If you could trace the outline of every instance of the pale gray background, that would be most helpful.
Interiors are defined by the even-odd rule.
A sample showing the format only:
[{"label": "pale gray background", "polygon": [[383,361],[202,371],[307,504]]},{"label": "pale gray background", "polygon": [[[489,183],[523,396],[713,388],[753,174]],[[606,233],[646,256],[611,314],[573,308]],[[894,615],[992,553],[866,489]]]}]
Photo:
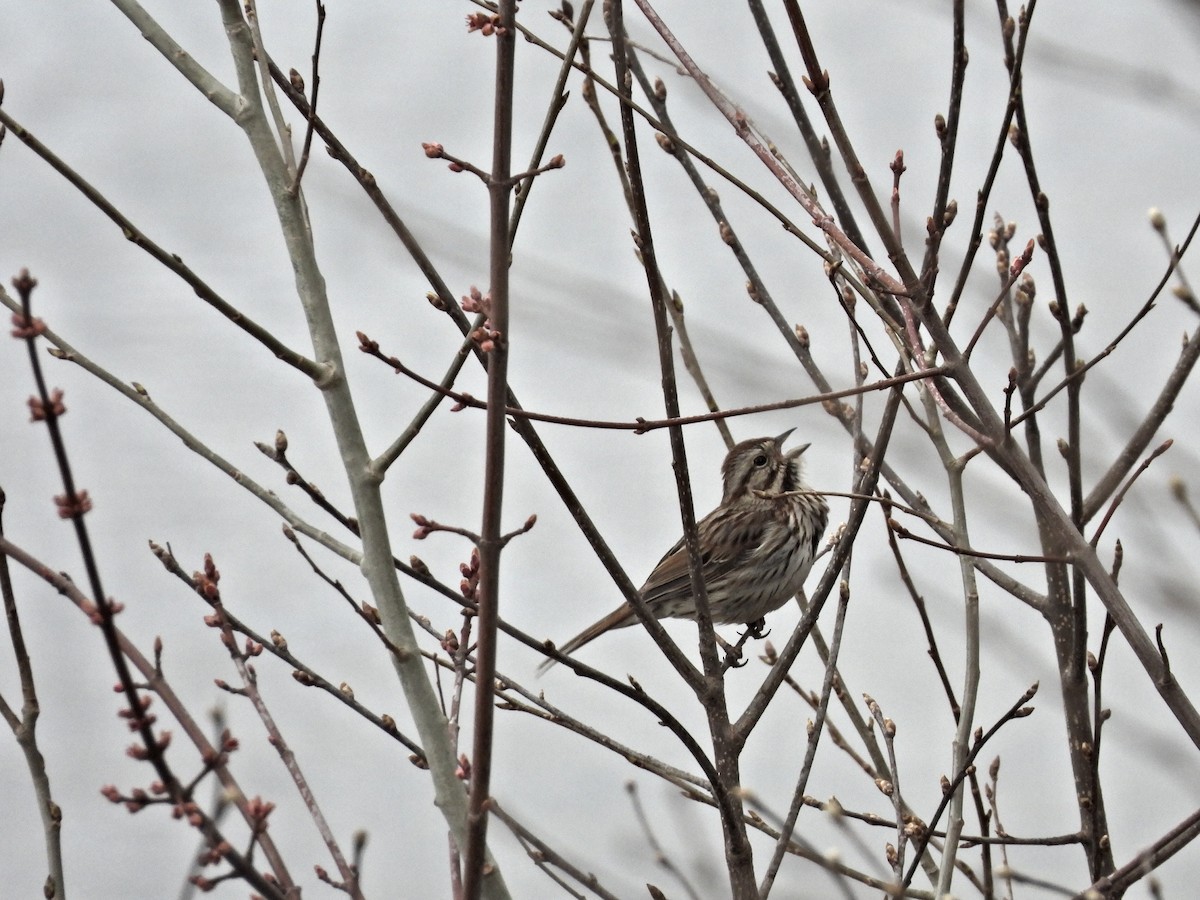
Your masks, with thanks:
[{"label": "pale gray background", "polygon": [[[235,677],[215,634],[199,625],[205,609],[144,550],[146,539],[169,542],[188,569],[215,554],[227,603],[261,630],[280,629],[300,655],[373,708],[406,719],[388,658],[282,540],[276,518],[125,401],[72,366],[54,363],[49,378],[67,391],[67,431],[78,480],[97,502],[90,519],[109,592],[128,606],[120,624],[145,647],[162,634],[167,672],[197,711],[222,703],[244,748],[235,760],[244,788],[280,804],[271,828],[310,897],[331,895],[308,874],[327,858],[249,708],[214,691],[211,679]],[[0,66],[6,109],[237,306],[301,351],[309,347],[270,204],[242,134],[177,75],[111,5],[6,3],[0,6]],[[1145,210],[1161,206],[1180,238],[1200,205],[1199,31],[1189,8],[1175,2],[1041,4],[1024,76],[1034,144],[1054,215],[1072,300],[1091,309],[1081,346],[1098,351],[1146,298],[1166,262]],[[287,430],[294,462],[344,508],[349,504],[318,392],[195,298],[10,135],[0,150],[0,275],[28,266],[41,281],[36,310],[60,333],[123,379],[138,381],[181,422],[312,519],[323,522],[250,444]],[[329,4],[320,108],[413,227],[456,293],[487,284],[486,195],[478,181],[423,158],[423,139],[488,166],[493,45],[463,28],[468,3]],[[528,408],[601,418],[656,417],[662,409],[648,303],[610,161],[577,90],[549,147],[569,165],[538,181],[515,248],[511,379]],[[19,572],[18,588],[44,709],[40,733],[64,821],[69,888],[77,898],[171,897],[175,894],[195,837],[156,808],[133,817],[99,797],[101,784],[144,785],[150,770],[129,760],[98,632],[53,592]],[[655,866],[621,788],[637,780],[667,848],[713,898],[727,891],[714,818],[605,752],[522,716],[499,714],[494,793],[512,811],[621,896],[643,895],[646,880],[677,890]],[[886,192],[892,155],[904,148],[907,240],[917,248],[937,171],[932,119],[947,104],[949,4],[841,2],[805,5],[844,118],[877,189]],[[367,437],[378,452],[408,420],[426,393],[352,349],[359,329],[427,375],[440,378],[458,335],[423,299],[427,286],[356,185],[317,147],[304,186]],[[426,781],[397,746],[263,658],[262,686],[339,836],[370,830],[364,885],[370,897],[446,897],[445,833]],[[744,278],[676,166],[647,140],[644,153],[663,273],[686,300],[691,331],[721,403],[732,406],[807,394],[812,387],[743,290]],[[904,790],[920,811],[933,810],[952,728],[908,601],[898,593],[876,515],[860,539],[843,663],[853,691],[871,693],[897,723]],[[1004,755],[1001,810],[1013,834],[1071,832],[1076,824],[1051,647],[1031,612],[984,586],[986,670],[978,721],[986,726],[1035,679],[1043,683],[1034,718],[1008,727],[983,758]],[[1112,719],[1104,762],[1117,860],[1122,863],[1200,803],[1196,758],[1128,652],[1116,644],[1108,669]],[[1188,389],[1164,432],[1176,447],[1146,475],[1107,537],[1122,537],[1127,553],[1122,583],[1147,627],[1165,621],[1176,674],[1194,689],[1196,533],[1168,497],[1168,477],[1196,478],[1194,390]],[[504,616],[533,633],[563,640],[620,599],[520,444],[513,441],[505,509],[514,527],[535,511],[539,526],[510,546],[504,561]],[[680,529],[665,437],[544,427],[542,433],[636,582]],[[409,511],[476,528],[480,507],[482,415],[441,412],[388,477],[397,555],[418,554],[451,585],[469,547],[451,535],[411,541]],[[56,567],[79,574],[78,551],[49,499],[60,490],[43,428],[25,424],[31,382],[22,344],[0,341],[0,485],[8,492],[5,533]],[[663,2],[660,10],[698,60],[811,178],[800,144],[763,72],[770,66],[742,6]],[[845,326],[816,259],[727,185],[716,186],[786,316],[809,327],[817,356],[840,387],[850,382]],[[1168,297],[1109,363],[1087,377],[1110,397],[1086,425],[1094,473],[1124,442],[1196,319]],[[1008,90],[991,7],[970,3],[968,84],[954,191],[963,212],[948,241],[942,288],[948,288]],[[0,895],[37,897],[44,874],[33,796],[15,743],[0,736]],[[769,178],[692,85],[646,58],[668,85],[679,129],[803,223],[807,219]],[[782,697],[748,753],[746,785],[782,811],[803,749],[806,709]],[[818,407],[735,421],[738,438],[798,427],[816,486],[844,490],[849,480],[848,438]],[[553,701],[615,728],[637,747],[688,764],[649,715],[558,670],[541,683]],[[632,628],[584,651],[615,674],[631,672],[702,732],[702,720],[643,634]],[[982,465],[972,476],[977,546],[1032,551],[1025,506]],[[214,75],[233,80],[216,4],[157,2],[153,13]],[[961,597],[953,561],[912,548],[957,687]],[[520,41],[516,160],[525,158],[541,121],[557,62]],[[265,39],[277,62],[307,72],[313,23],[308,3],[263,3]],[[886,815],[889,805],[837,752],[824,748],[808,792]],[[687,432],[700,512],[716,503],[722,446],[711,427]],[[1019,224],[1018,246],[1037,231],[1027,191],[1008,158],[991,206]],[[554,894],[499,825],[492,840],[516,897]],[[1078,850],[1023,850],[1013,863],[1077,888],[1087,882]],[[937,473],[912,469],[925,447],[910,428],[897,435],[894,457],[939,506],[946,492]],[[832,884],[809,865],[788,861],[776,897],[825,897]],[[1200,859],[1191,847],[1160,872],[1170,897],[1184,897],[1200,875]],[[807,811],[799,834],[858,861],[844,836]],[[407,597],[441,629],[458,624],[449,603],[415,585]],[[966,300],[972,316],[993,296],[995,278],[985,249]],[[521,16],[561,47],[566,36],[544,16],[549,4],[526,0]],[[500,668],[531,679],[535,655],[506,644]],[[1051,342],[1048,272],[1040,258],[1038,333]],[[317,551],[325,566],[366,600],[353,569]],[[17,699],[11,653],[1,653],[0,690]],[[808,687],[820,684],[815,656],[804,653],[795,671]],[[745,698],[760,675],[751,668],[731,679],[731,695]],[[631,7],[627,21],[635,39],[658,44]],[[461,386],[481,395],[481,373],[468,364]],[[1009,363],[997,353],[992,381],[998,394]],[[787,609],[771,619],[780,638],[796,617]],[[193,763],[181,741],[172,758],[185,775]],[[877,854],[891,834],[866,834]]]}]

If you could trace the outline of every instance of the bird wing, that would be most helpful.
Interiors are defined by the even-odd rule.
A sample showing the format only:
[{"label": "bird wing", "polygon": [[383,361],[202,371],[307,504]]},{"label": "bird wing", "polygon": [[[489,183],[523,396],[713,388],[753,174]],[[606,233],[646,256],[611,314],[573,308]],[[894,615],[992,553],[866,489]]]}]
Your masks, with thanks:
[{"label": "bird wing", "polygon": [[[731,572],[746,564],[758,549],[763,537],[761,525],[748,524],[741,528],[732,527],[725,509],[717,509],[697,525],[699,543],[702,548],[701,569],[705,584],[710,593],[721,586]],[[641,593],[646,602],[664,607],[662,615],[669,616],[672,605],[693,603],[688,554],[682,537],[661,559],[641,589]]]},{"label": "bird wing", "polygon": [[[752,563],[754,557],[761,553],[765,530],[761,516],[744,516],[742,511],[719,507],[697,523],[699,543],[703,549],[702,574],[711,600],[719,600],[730,591],[728,574]],[[682,537],[660,560],[639,592],[658,618],[680,616],[695,618],[687,550]],[[635,624],[638,620],[630,604],[622,605],[562,645],[558,650],[568,655],[610,630]],[[556,660],[550,658],[539,665],[539,674],[552,666]]]}]

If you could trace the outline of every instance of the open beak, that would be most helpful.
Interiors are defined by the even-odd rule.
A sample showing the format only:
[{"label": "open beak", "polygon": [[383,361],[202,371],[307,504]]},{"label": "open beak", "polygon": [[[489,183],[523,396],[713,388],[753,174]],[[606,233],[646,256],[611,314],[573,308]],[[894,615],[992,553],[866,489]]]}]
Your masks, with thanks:
[{"label": "open beak", "polygon": [[[811,445],[807,443],[791,450],[786,454],[787,458],[794,459],[798,457],[806,451]],[[794,432],[795,427],[786,431],[774,439],[777,449],[781,451],[783,442]]]}]

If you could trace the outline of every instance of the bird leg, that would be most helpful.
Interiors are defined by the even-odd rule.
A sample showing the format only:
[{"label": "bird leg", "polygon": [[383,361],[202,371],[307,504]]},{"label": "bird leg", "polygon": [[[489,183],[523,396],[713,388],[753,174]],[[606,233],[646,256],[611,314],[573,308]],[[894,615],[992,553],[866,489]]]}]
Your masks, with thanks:
[{"label": "bird leg", "polygon": [[770,632],[766,627],[765,618],[760,618],[754,622],[746,624],[746,630],[740,634],[736,643],[732,645],[717,635],[716,639],[725,652],[725,658],[722,665],[722,672],[727,671],[731,668],[741,668],[749,661],[743,657],[743,647],[749,639],[762,639]]}]

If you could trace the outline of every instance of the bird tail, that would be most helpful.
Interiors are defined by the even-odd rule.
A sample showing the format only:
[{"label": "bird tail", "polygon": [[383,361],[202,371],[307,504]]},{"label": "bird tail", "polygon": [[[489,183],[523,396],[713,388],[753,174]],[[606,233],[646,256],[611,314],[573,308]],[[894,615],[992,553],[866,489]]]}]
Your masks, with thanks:
[{"label": "bird tail", "polygon": [[[565,655],[569,655],[613,628],[625,627],[636,621],[636,617],[631,606],[627,603],[623,605],[593,624],[558,648],[559,652]],[[538,676],[542,675],[559,660],[552,658],[547,658],[538,666]]]}]

